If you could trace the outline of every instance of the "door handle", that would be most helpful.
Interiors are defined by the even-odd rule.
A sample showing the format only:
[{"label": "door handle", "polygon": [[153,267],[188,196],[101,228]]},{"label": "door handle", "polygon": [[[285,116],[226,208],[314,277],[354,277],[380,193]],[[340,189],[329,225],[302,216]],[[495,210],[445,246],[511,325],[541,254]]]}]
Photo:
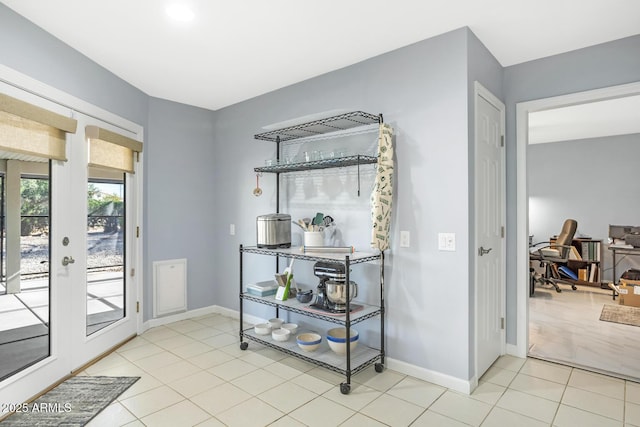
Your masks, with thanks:
[{"label": "door handle", "polygon": [[67,266],[70,264],[76,263],[75,262],[75,261],[72,257],[66,256],[62,258],[62,264],[63,266]]},{"label": "door handle", "polygon": [[481,256],[488,254],[492,249],[493,248],[490,248],[486,249],[481,246],[478,250],[478,255]]}]

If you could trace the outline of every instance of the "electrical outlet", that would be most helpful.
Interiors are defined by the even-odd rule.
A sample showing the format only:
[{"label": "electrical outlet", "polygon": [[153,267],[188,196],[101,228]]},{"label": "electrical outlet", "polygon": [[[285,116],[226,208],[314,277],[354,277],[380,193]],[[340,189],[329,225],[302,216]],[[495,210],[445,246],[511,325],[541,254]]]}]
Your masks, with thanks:
[{"label": "electrical outlet", "polygon": [[408,231],[400,231],[400,247],[410,247],[410,232]]},{"label": "electrical outlet", "polygon": [[232,236],[235,235],[236,230],[235,229],[235,224],[230,224],[229,230],[229,234]]},{"label": "electrical outlet", "polygon": [[438,233],[438,250],[443,251],[456,251],[455,242],[455,233]]}]

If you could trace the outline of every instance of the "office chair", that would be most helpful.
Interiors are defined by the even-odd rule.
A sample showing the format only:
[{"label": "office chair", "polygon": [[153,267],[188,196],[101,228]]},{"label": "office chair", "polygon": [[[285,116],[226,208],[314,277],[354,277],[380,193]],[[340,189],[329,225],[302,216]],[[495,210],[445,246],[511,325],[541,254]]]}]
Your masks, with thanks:
[{"label": "office chair", "polygon": [[552,285],[559,294],[561,290],[558,283],[565,283],[571,285],[573,291],[577,289],[575,283],[568,279],[562,277],[560,273],[560,267],[567,265],[571,251],[571,244],[577,228],[577,221],[572,219],[567,219],[564,223],[561,231],[554,242],[541,242],[531,245],[531,249],[542,244],[546,244],[546,246],[540,247],[530,252],[530,262],[539,262],[541,267],[544,267],[544,274],[537,273],[533,267],[530,267],[530,296],[533,296],[536,283]]}]

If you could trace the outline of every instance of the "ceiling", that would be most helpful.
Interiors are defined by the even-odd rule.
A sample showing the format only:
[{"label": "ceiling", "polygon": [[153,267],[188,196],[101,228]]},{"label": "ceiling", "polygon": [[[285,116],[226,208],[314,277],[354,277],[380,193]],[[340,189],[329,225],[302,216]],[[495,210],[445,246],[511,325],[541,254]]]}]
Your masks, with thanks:
[{"label": "ceiling", "polygon": [[640,134],[640,95],[624,97],[585,103],[535,112],[529,114],[529,144],[556,142],[631,134]]},{"label": "ceiling", "polygon": [[[0,0],[4,4],[150,96],[215,110],[256,96],[467,25],[503,65],[507,66],[633,35],[640,33],[640,0],[413,0],[326,0],[320,1],[276,0]],[[191,7],[195,18],[189,22],[172,21],[165,13],[166,6],[174,3],[184,3]]]}]

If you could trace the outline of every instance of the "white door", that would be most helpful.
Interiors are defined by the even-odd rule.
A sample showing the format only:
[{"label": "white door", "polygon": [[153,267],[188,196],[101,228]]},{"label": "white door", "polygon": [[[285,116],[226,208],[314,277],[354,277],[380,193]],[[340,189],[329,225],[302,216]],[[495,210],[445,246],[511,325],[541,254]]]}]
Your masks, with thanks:
[{"label": "white door", "polygon": [[[13,405],[22,403],[69,373],[71,356],[71,338],[67,332],[72,324],[70,313],[71,281],[54,260],[62,258],[60,241],[65,231],[59,220],[63,217],[62,212],[67,209],[63,197],[68,181],[65,162],[13,151],[3,148],[13,139],[7,134],[2,135],[0,143],[3,147],[0,157],[3,180],[2,197],[3,217],[1,234],[3,254],[2,291],[0,297],[0,356],[1,360],[0,397],[0,416],[17,409]],[[66,117],[72,116],[71,110],[2,82],[0,86],[0,93]],[[27,140],[21,136],[13,140]]]},{"label": "white door", "polygon": [[[121,173],[90,173],[87,164],[87,142],[84,132],[86,124],[96,125],[135,139],[140,139],[142,128],[96,108],[91,112],[97,116],[103,113],[109,122],[104,122],[51,101],[62,94],[55,91],[40,97],[0,82],[0,92],[66,117],[75,117],[78,121],[77,132],[66,136],[66,161],[35,158],[0,150],[0,182],[10,186],[5,195],[14,198],[4,202],[14,218],[6,222],[4,243],[8,256],[10,251],[16,252],[4,271],[0,288],[0,319],[5,327],[7,318],[15,327],[0,329],[0,357],[4,362],[13,360],[0,379],[0,403],[7,404],[0,408],[0,416],[13,409],[9,405],[24,402],[136,333],[139,317],[136,309],[138,281],[140,242],[134,233],[140,221],[140,173],[134,175]],[[91,241],[99,233],[112,235],[106,240],[121,248],[119,257],[117,248],[110,255],[111,262],[99,276],[90,275]],[[106,194],[120,209],[121,214],[110,211],[101,218],[89,219],[90,184],[102,189],[116,188],[121,194]],[[33,200],[40,200],[38,215],[27,215],[19,210],[28,197],[23,189],[29,179],[37,190]],[[96,222],[117,224],[117,233],[106,233]],[[67,106],[77,102],[89,111],[93,108],[71,97],[60,100]],[[26,221],[38,222],[28,230],[20,230]],[[35,251],[39,254],[37,259],[24,255]],[[38,267],[42,270],[33,272],[28,269]],[[120,276],[112,273],[121,270]]]},{"label": "white door", "polygon": [[504,353],[505,342],[504,323],[505,286],[504,237],[505,201],[503,134],[504,130],[504,105],[484,88],[476,83],[475,152],[475,176],[476,258],[475,298],[476,318],[476,377],[480,378],[499,356]]},{"label": "white door", "polygon": [[70,206],[76,207],[67,214],[70,243],[67,251],[74,261],[66,267],[74,285],[72,296],[72,342],[71,369],[74,371],[128,338],[136,334],[138,314],[137,305],[137,281],[136,268],[139,239],[136,235],[137,223],[137,180],[142,173],[132,174],[113,170],[88,167],[88,144],[85,132],[86,126],[96,126],[136,140],[137,135],[133,132],[76,112],[75,117],[78,121],[78,131],[70,138],[73,149],[69,161],[71,179],[68,193]]}]

